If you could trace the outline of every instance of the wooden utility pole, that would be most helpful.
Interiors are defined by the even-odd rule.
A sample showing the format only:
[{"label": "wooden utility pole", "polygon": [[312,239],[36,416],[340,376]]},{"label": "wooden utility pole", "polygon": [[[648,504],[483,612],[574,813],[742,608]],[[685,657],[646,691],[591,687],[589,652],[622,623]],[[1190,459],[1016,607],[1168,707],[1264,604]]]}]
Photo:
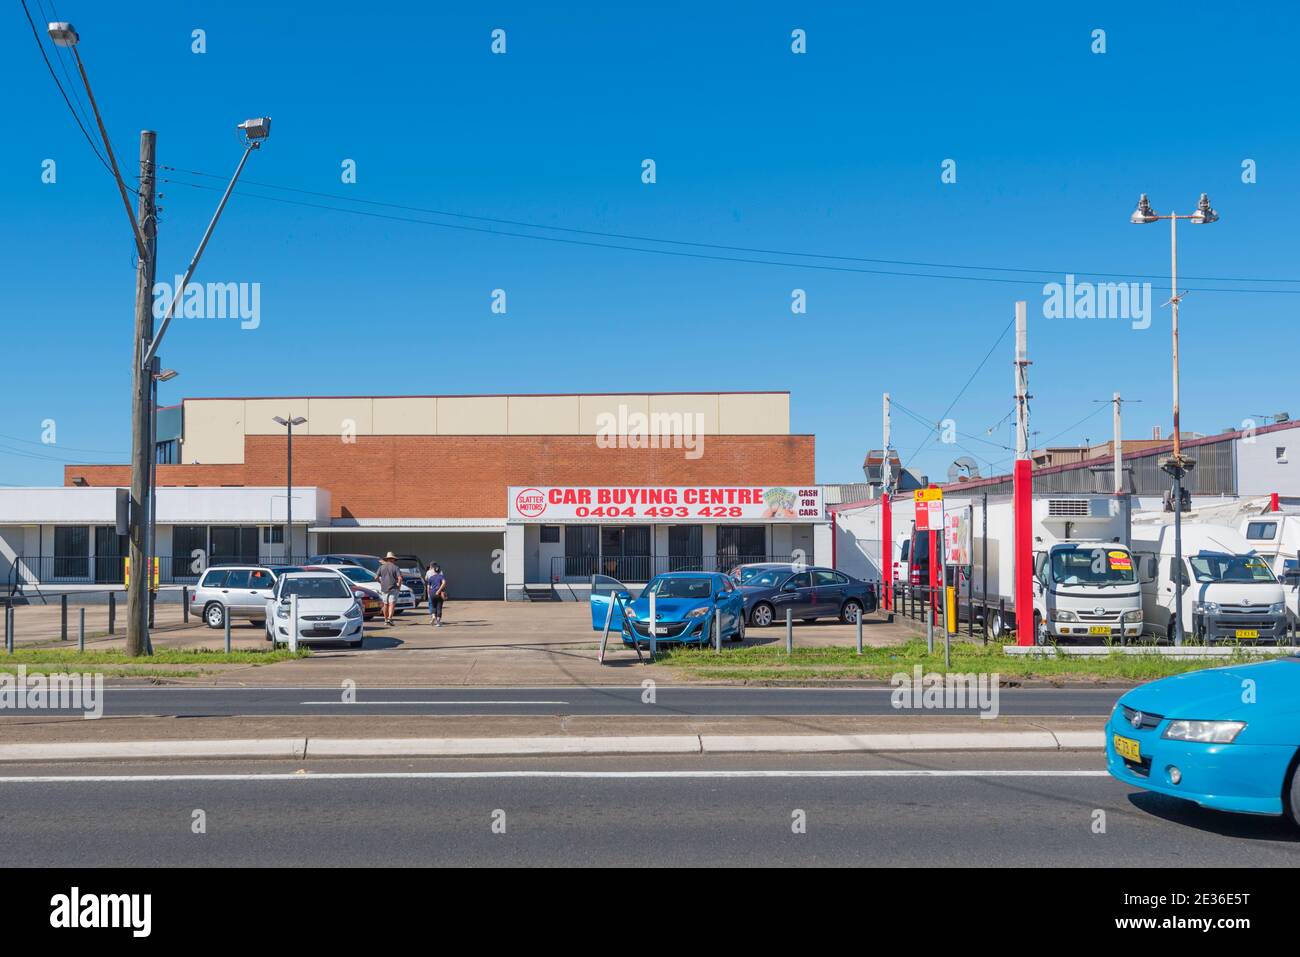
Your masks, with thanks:
[{"label": "wooden utility pole", "polygon": [[[152,574],[147,535],[153,451],[150,447],[152,375],[142,364],[153,337],[153,289],[155,280],[156,250],[155,161],[156,132],[141,131],[139,157],[140,168],[137,219],[144,241],[144,253],[138,256],[132,362],[132,440],[129,539],[130,580],[127,589],[127,626],[126,649],[128,656],[149,655],[149,592]],[[174,296],[180,296],[184,290],[174,290]]]}]

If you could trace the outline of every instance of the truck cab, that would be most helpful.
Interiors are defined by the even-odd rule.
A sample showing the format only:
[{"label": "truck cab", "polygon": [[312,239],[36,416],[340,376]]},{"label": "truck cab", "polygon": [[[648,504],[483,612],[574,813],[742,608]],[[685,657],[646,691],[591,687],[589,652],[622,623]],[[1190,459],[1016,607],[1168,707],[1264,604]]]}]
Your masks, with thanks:
[{"label": "truck cab", "polygon": [[1286,637],[1288,622],[1283,587],[1264,556],[1255,551],[1237,529],[1225,525],[1185,524],[1182,528],[1182,567],[1176,562],[1173,525],[1134,529],[1134,545],[1143,566],[1143,599],[1150,632],[1160,637],[1172,637],[1173,611],[1177,602],[1184,640],[1191,637],[1209,643],[1225,641],[1281,641]]},{"label": "truck cab", "polygon": [[1058,639],[1100,638],[1118,642],[1139,637],[1143,630],[1143,611],[1136,563],[1129,548],[1117,542],[1085,541],[1058,541],[1036,552],[1034,558],[1034,599],[1037,641],[1041,644]]},{"label": "truck cab", "polygon": [[1240,523],[1239,530],[1252,550],[1267,562],[1282,586],[1288,615],[1292,628],[1300,624],[1300,512],[1268,512],[1244,518]]}]

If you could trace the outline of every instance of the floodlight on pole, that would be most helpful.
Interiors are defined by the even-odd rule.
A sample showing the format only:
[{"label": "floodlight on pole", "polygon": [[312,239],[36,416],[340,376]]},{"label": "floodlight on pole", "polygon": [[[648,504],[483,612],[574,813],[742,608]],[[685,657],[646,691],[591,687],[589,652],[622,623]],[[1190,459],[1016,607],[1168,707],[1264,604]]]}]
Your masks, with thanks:
[{"label": "floodlight on pole", "polygon": [[284,558],[287,563],[292,563],[293,554],[292,549],[292,438],[294,426],[300,426],[308,421],[302,416],[286,417],[275,416],[272,420],[277,424],[287,429],[286,493],[286,517],[284,541],[285,553]]},{"label": "floodlight on pole", "polygon": [[1184,218],[1194,224],[1206,224],[1218,221],[1218,214],[1212,207],[1206,193],[1201,194],[1194,213],[1187,215],[1170,214],[1161,216],[1153,210],[1145,193],[1140,196],[1137,208],[1130,218],[1132,224],[1147,224],[1168,218],[1171,228],[1171,296],[1169,302],[1171,307],[1173,412],[1173,437],[1171,457],[1161,467],[1173,478],[1173,491],[1175,565],[1177,572],[1175,579],[1176,597],[1170,626],[1176,646],[1182,644],[1183,629],[1182,600],[1184,588],[1189,583],[1182,558],[1181,525],[1183,478],[1194,465],[1193,461],[1184,458],[1181,445],[1179,359],[1179,308],[1181,300],[1177,278],[1177,221]]},{"label": "floodlight on pole", "polygon": [[47,27],[47,32],[56,46],[67,48],[76,46],[80,36],[70,22],[48,22]]}]

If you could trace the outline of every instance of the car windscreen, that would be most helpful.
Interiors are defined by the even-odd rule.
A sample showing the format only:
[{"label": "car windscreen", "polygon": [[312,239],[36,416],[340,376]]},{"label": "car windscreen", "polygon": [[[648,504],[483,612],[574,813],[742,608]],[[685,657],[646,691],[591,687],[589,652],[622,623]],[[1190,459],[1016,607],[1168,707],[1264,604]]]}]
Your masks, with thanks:
[{"label": "car windscreen", "polygon": [[373,572],[377,572],[382,562],[377,558],[365,556],[344,556],[345,560],[354,565],[363,567]]},{"label": "car windscreen", "polygon": [[1070,585],[1135,583],[1137,579],[1132,557],[1128,551],[1122,548],[1080,547],[1067,547],[1052,550],[1050,559],[1052,578],[1056,583]]},{"label": "car windscreen", "polygon": [[288,577],[283,580],[280,595],[283,599],[291,595],[296,595],[303,599],[339,599],[351,597],[349,590],[342,580],[333,576],[323,577]]},{"label": "car windscreen", "polygon": [[357,566],[339,566],[338,571],[352,581],[361,583],[377,581],[377,575],[367,569]]},{"label": "car windscreen", "polygon": [[1236,555],[1225,553],[1201,552],[1188,558],[1196,580],[1201,583],[1217,582],[1238,583],[1276,583],[1276,578],[1267,563],[1257,555]]},{"label": "car windscreen", "polygon": [[651,582],[643,593],[643,597],[647,596],[652,593],[661,598],[706,599],[712,595],[712,580],[707,578],[669,578],[657,578]]},{"label": "car windscreen", "polygon": [[762,587],[767,588],[774,587],[789,573],[789,569],[781,569],[766,569],[759,572],[746,579],[742,579],[742,583],[751,587]]}]

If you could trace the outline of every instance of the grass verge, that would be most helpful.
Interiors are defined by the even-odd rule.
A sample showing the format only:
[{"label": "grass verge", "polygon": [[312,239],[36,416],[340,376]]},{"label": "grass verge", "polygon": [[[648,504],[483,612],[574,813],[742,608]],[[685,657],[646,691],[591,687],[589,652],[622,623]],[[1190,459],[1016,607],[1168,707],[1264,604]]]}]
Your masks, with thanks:
[{"label": "grass verge", "polygon": [[[860,657],[852,646],[797,648],[788,656],[782,646],[725,647],[720,655],[699,647],[677,646],[659,650],[660,664],[682,670],[684,676],[714,680],[793,681],[863,679],[885,680],[900,672],[910,673],[917,664],[926,672],[944,672],[942,644],[936,643],[936,654],[928,654],[923,640],[912,640],[902,645],[864,648]],[[999,673],[1003,678],[1084,681],[1145,681],[1196,670],[1258,660],[1247,651],[1237,650],[1231,657],[1208,659],[1175,659],[1155,654],[1110,654],[1103,657],[1076,658],[1062,655],[1036,657],[1004,655],[1000,647],[955,642],[951,648],[951,671],[963,673]]]},{"label": "grass verge", "polygon": [[0,672],[15,672],[19,666],[24,666],[30,674],[45,674],[89,668],[106,676],[122,677],[143,676],[194,677],[205,670],[194,666],[221,664],[237,664],[255,667],[308,656],[311,652],[305,647],[294,653],[286,649],[266,650],[239,650],[228,653],[212,649],[156,649],[153,655],[145,658],[132,657],[120,650],[84,651],[32,647],[16,649],[13,654],[0,654]]}]

